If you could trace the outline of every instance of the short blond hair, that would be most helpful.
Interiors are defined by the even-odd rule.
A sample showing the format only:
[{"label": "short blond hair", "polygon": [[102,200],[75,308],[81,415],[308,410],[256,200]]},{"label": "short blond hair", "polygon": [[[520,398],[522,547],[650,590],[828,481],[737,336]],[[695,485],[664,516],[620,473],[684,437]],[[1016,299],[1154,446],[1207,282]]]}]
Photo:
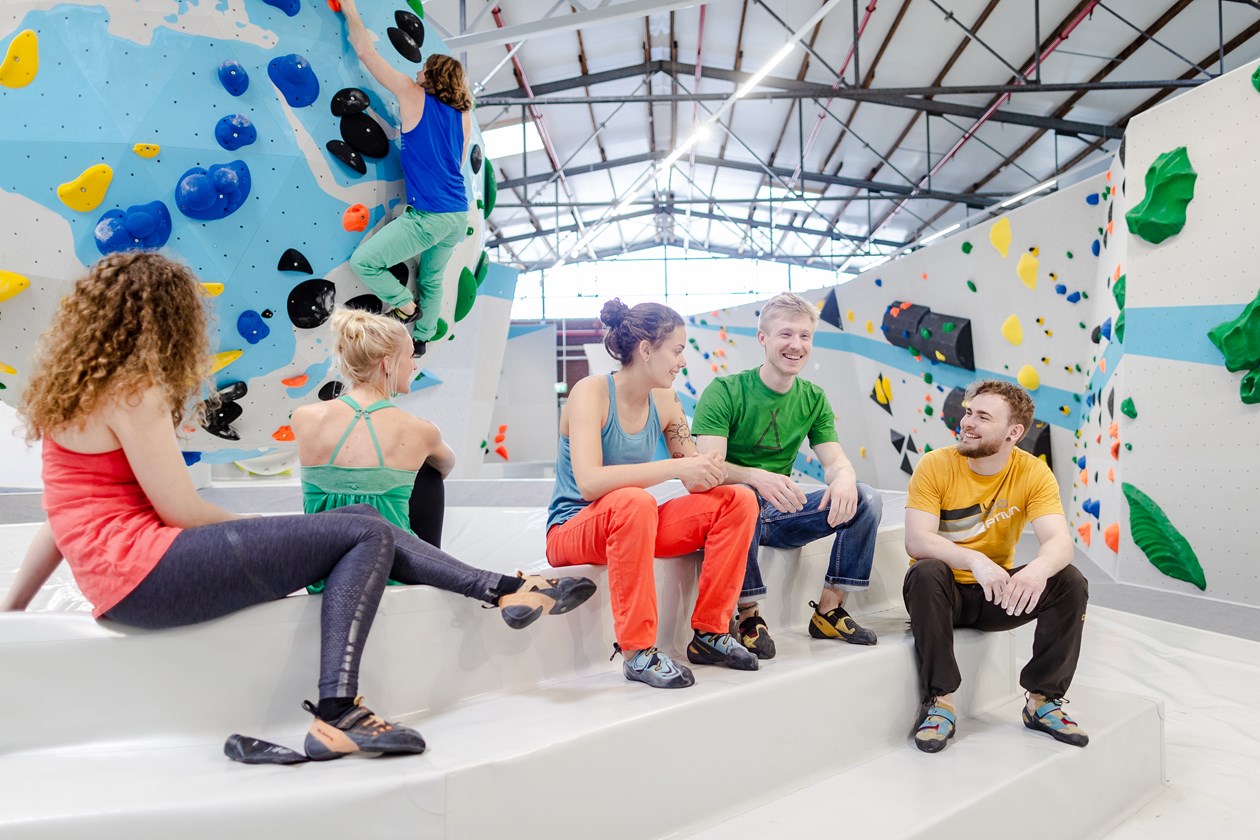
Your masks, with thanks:
[{"label": "short blond hair", "polygon": [[405,326],[395,318],[378,315],[358,309],[339,309],[331,316],[330,327],[333,338],[333,349],[342,375],[353,385],[371,385],[376,367],[381,360],[400,353],[411,346],[411,338]]},{"label": "short blond hair", "polygon": [[776,317],[788,317],[805,316],[810,318],[812,324],[816,325],[819,319],[819,314],[817,308],[803,297],[793,292],[782,292],[771,298],[761,309],[757,328],[763,333],[768,333],[767,325]]}]

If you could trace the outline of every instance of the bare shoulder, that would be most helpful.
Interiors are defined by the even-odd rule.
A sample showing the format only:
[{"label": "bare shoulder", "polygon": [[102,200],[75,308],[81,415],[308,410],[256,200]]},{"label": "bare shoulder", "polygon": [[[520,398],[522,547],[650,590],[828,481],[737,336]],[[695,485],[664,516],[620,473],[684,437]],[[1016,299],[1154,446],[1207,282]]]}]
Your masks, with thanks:
[{"label": "bare shoulder", "polygon": [[659,414],[664,419],[675,419],[684,415],[680,398],[675,390],[667,388],[652,389],[652,395]]},{"label": "bare shoulder", "polygon": [[583,378],[571,388],[569,399],[583,399],[588,400],[607,399],[608,395],[607,377],[600,375],[591,375]]}]

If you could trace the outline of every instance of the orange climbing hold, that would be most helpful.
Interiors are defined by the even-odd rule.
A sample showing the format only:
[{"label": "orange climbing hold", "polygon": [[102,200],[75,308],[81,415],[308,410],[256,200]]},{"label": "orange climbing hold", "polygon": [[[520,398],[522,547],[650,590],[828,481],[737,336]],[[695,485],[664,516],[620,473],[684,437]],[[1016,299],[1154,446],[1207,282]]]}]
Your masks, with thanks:
[{"label": "orange climbing hold", "polygon": [[1092,534],[1092,530],[1090,524],[1085,524],[1078,527],[1077,529],[1082,541],[1087,546],[1091,546]]},{"label": "orange climbing hold", "polygon": [[1108,431],[1110,438],[1118,440],[1118,422],[1114,421],[1109,424]]},{"label": "orange climbing hold", "polygon": [[301,374],[296,376],[282,379],[282,383],[287,387],[294,388],[299,388],[305,385],[308,380],[308,376],[305,374]]},{"label": "orange climbing hold", "polygon": [[1080,480],[1083,485],[1088,486],[1089,484],[1089,479],[1087,470],[1082,469],[1080,473]]},{"label": "orange climbing hold", "polygon": [[362,204],[356,204],[347,208],[343,215],[342,224],[345,230],[353,232],[360,232],[366,230],[369,219],[369,213],[367,207]]},{"label": "orange climbing hold", "polygon": [[499,444],[504,443],[505,439],[505,434],[499,432],[494,438],[494,443]]},{"label": "orange climbing hold", "polygon": [[328,6],[332,12],[337,13],[341,13],[341,3],[337,0],[328,0]]},{"label": "orange climbing hold", "polygon": [[1118,553],[1120,536],[1120,527],[1119,523],[1113,523],[1105,529],[1104,534],[1105,541],[1107,545],[1113,552]]},{"label": "orange climbing hold", "polygon": [[1117,440],[1112,443],[1110,452],[1113,459],[1118,460],[1119,454],[1120,442]]},{"label": "orange climbing hold", "polygon": [[280,442],[291,442],[295,440],[295,435],[290,425],[281,425],[272,435],[273,439]]},{"label": "orange climbing hold", "polygon": [[500,445],[495,448],[495,453],[499,455],[503,460],[509,460],[508,451],[504,445]]},{"label": "orange climbing hold", "polygon": [[1114,468],[1109,468],[1107,473],[1109,481],[1114,483],[1115,479]]},{"label": "orange climbing hold", "polygon": [[1099,359],[1099,368],[1101,372],[1106,373],[1107,365],[1105,357]]}]

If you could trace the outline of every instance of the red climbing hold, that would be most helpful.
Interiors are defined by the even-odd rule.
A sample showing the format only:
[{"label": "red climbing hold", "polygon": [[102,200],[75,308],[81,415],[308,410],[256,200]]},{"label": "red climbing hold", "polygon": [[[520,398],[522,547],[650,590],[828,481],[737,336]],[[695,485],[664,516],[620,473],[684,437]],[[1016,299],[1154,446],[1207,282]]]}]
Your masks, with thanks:
[{"label": "red climbing hold", "polygon": [[282,379],[282,383],[287,387],[294,388],[299,388],[305,385],[308,380],[308,376],[305,374],[301,374],[296,376]]},{"label": "red climbing hold", "polygon": [[272,435],[273,439],[280,442],[291,442],[295,440],[295,436],[290,425],[281,425]]},{"label": "red climbing hold", "polygon": [[362,204],[356,204],[347,208],[343,215],[342,224],[345,230],[353,232],[360,232],[366,230],[369,219],[369,213],[367,207]]}]

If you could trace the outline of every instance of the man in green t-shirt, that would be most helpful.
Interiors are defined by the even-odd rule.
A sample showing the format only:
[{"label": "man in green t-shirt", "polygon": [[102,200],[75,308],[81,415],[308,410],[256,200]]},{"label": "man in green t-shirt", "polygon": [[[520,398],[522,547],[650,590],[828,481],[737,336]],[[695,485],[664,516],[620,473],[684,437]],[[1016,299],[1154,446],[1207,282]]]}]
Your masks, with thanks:
[{"label": "man in green t-shirt", "polygon": [[[1061,708],[1077,664],[1088,597],[1088,582],[1071,564],[1074,553],[1054,476],[1044,461],[1015,446],[1033,421],[1034,402],[1020,386],[997,380],[983,380],[968,388],[958,444],[924,454],[911,477],[905,512],[905,547],[912,564],[904,582],[903,594],[914,635],[923,705],[914,741],[925,752],[940,752],[954,735],[956,724],[954,693],[962,682],[953,650],[953,627],[971,627],[984,631],[1003,631],[1037,620],[1032,657],[1019,675],[1028,696],[1022,715],[1026,726],[1073,745],[1085,747],[1089,738]],[[1014,550],[1026,523],[1031,523],[1040,545],[1034,560],[1012,570]]]},{"label": "man in green t-shirt", "polygon": [[[740,640],[761,659],[773,658],[776,649],[756,603],[766,592],[758,562],[759,545],[793,549],[834,534],[831,556],[823,587],[811,617],[809,632],[815,638],[841,639],[852,644],[874,645],[877,635],[857,623],[842,607],[847,592],[867,589],[882,510],[880,492],[858,482],[853,468],[839,444],[832,409],[822,388],[797,376],[809,360],[818,314],[816,308],[800,296],[789,292],[774,296],[761,310],[757,337],[766,354],[762,366],[712,381],[699,397],[692,430],[701,453],[713,452],[727,460],[727,482],[752,486],[762,501],[758,526],[751,545],[736,620]],[[807,493],[789,477],[799,450],[806,436],[824,471],[825,487]]]}]

